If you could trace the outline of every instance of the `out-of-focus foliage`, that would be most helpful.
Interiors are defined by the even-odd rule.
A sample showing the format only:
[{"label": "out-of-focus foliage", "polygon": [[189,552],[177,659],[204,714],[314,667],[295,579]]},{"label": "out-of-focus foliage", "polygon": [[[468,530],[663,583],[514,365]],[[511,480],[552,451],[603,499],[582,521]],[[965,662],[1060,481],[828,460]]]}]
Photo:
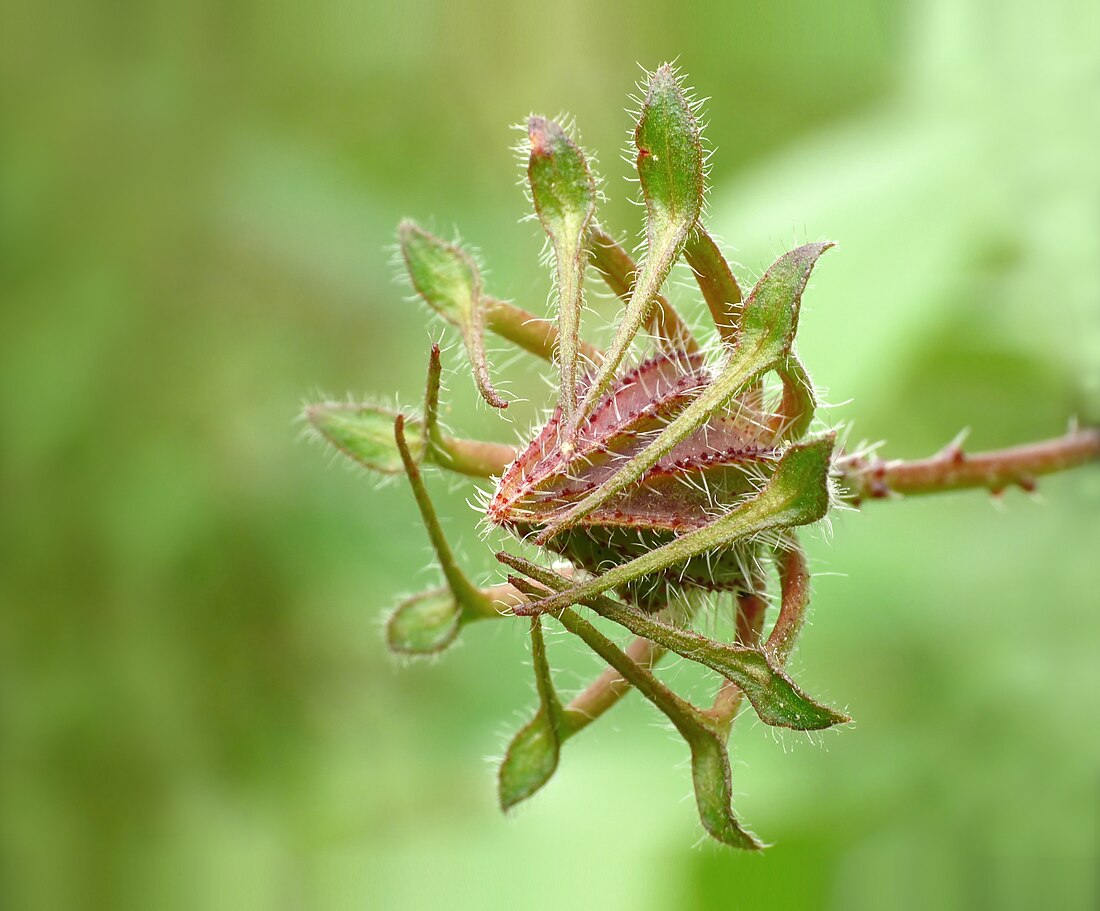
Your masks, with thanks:
[{"label": "out-of-focus foliage", "polygon": [[[833,540],[810,542],[818,581],[798,675],[819,695],[850,694],[855,730],[818,741],[746,725],[735,742],[737,810],[768,825],[777,847],[757,858],[696,849],[684,753],[675,740],[637,720],[656,717],[636,698],[578,743],[570,767],[514,819],[499,819],[485,744],[505,742],[498,718],[527,719],[533,704],[525,623],[473,626],[457,659],[398,668],[383,649],[383,608],[424,584],[425,544],[404,486],[376,487],[293,441],[301,389],[420,392],[429,339],[422,314],[393,283],[386,250],[402,215],[462,230],[485,253],[487,290],[542,312],[551,276],[535,267],[541,229],[515,222],[524,210],[508,127],[532,109],[574,113],[613,187],[629,172],[617,156],[629,118],[606,116],[636,70],[678,54],[702,94],[722,99],[707,133],[718,150],[711,217],[750,279],[794,242],[838,238],[801,320],[800,351],[854,433],[889,439],[891,454],[926,454],[969,423],[978,447],[1059,433],[1068,413],[1099,419],[1098,14],[1094,3],[730,4],[556,4],[553,19],[512,3],[412,3],[7,5],[2,32],[0,463],[0,903],[3,907],[328,908],[512,907],[521,888],[524,907],[1090,907],[1096,892],[1100,616],[1095,576],[1100,488],[1095,470],[1047,481],[1042,506],[1010,493],[1000,511],[980,495],[871,507],[837,522]],[[461,432],[511,441],[535,416],[516,400],[505,425],[455,380],[448,419]],[[498,578],[463,500],[433,483],[475,575]],[[598,668],[558,635],[547,636],[563,694]],[[601,211],[609,226],[636,231],[639,216],[617,191]],[[529,368],[500,372],[509,399],[539,388]],[[700,681],[674,666],[671,679],[689,689]],[[606,320],[616,305],[591,301]]]}]

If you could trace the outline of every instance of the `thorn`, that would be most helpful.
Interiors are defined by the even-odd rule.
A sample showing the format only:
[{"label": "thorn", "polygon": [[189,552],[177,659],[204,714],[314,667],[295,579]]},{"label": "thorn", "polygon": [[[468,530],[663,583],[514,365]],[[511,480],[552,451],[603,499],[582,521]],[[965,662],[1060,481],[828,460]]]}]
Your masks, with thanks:
[{"label": "thorn", "polygon": [[953,464],[961,464],[965,462],[966,457],[962,447],[970,433],[970,427],[965,427],[938,453],[938,457]]},{"label": "thorn", "polygon": [[891,493],[890,489],[881,478],[874,478],[869,486],[870,496],[874,499],[884,499],[889,497]]}]

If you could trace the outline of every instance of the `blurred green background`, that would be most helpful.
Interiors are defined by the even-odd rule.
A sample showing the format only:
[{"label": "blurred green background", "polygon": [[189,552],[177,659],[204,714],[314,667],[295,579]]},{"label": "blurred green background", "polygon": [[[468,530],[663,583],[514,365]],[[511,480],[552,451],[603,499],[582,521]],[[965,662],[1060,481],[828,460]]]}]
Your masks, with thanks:
[{"label": "blurred green background", "polygon": [[[738,813],[775,848],[750,858],[699,841],[683,747],[636,697],[570,745],[554,783],[509,819],[497,813],[491,763],[534,702],[522,625],[477,625],[442,661],[404,666],[384,653],[378,621],[396,597],[434,581],[406,485],[376,486],[300,440],[296,411],[314,393],[419,397],[428,341],[437,332],[394,282],[388,247],[402,215],[461,234],[484,252],[492,292],[541,311],[549,289],[537,226],[526,223],[509,127],[530,111],[574,113],[606,179],[605,221],[636,235],[640,217],[623,160],[626,96],[640,70],[677,55],[707,104],[715,160],[709,216],[748,280],[795,242],[834,238],[804,307],[799,349],[854,439],[888,439],[887,455],[927,455],[968,424],[979,449],[1061,433],[1070,414],[1100,420],[1100,32],[1095,2],[622,3],[253,3],[40,4],[7,2],[2,33],[0,455],[0,907],[217,909],[472,908],[1093,908],[1100,899],[1100,595],[1100,471],[1086,470],[1044,482],[1039,503],[1011,490],[997,509],[984,494],[868,506],[808,542],[818,574],[813,613],[793,668],[808,690],[850,710],[855,728],[810,739],[741,719],[732,741]],[[450,423],[462,432],[512,441],[535,419],[535,404],[516,404],[506,425],[476,405],[467,376],[454,374]],[[459,486],[431,481],[474,575],[497,573]],[[558,635],[549,641],[564,689],[581,684],[597,665]],[[506,370],[510,393],[541,402],[546,391],[527,360]]]}]

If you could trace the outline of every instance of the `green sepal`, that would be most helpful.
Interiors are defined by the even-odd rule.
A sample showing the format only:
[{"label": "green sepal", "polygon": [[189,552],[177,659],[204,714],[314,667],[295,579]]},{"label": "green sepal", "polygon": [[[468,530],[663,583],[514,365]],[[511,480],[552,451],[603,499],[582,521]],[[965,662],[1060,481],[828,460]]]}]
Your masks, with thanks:
[{"label": "green sepal", "polygon": [[700,710],[668,689],[648,670],[638,665],[593,626],[570,609],[565,609],[556,617],[568,630],[581,638],[587,645],[616,670],[669,719],[688,744],[692,759],[692,777],[699,817],[706,831],[719,842],[741,849],[757,850],[763,847],[753,834],[741,826],[732,810],[732,791],[729,760],[724,738]]},{"label": "green sepal", "polygon": [[681,249],[701,210],[704,190],[704,158],[699,127],[690,103],[671,65],[665,64],[658,68],[649,79],[645,101],[633,135],[637,151],[636,164],[647,213],[646,235],[650,250]]},{"label": "green sepal", "polygon": [[[550,598],[533,606],[556,612],[567,603],[583,603],[605,618],[619,624],[634,634],[648,639],[689,660],[702,664],[738,684],[762,721],[770,725],[799,730],[820,730],[850,721],[848,716],[818,702],[807,695],[780,669],[773,664],[763,649],[717,642],[691,630],[669,624],[594,592],[585,591],[585,585],[570,588],[572,582],[550,570],[509,554],[497,555],[505,564],[522,572],[554,591],[562,593],[560,600]],[[600,589],[602,577],[597,577],[591,587]]]},{"label": "green sepal", "polygon": [[595,379],[589,387],[578,413],[585,416],[611,383],[633,340],[649,315],[661,287],[679,256],[702,208],[704,191],[704,155],[699,128],[694,111],[671,65],[665,63],[649,77],[646,95],[634,134],[637,156],[636,162],[646,210],[646,251],[615,336]]},{"label": "green sepal", "polygon": [[386,623],[386,642],[391,651],[400,654],[418,656],[427,656],[440,653],[455,641],[461,625],[462,611],[450,589],[438,588],[411,597],[401,602],[392,612]]},{"label": "green sepal", "polygon": [[519,730],[509,745],[499,770],[499,797],[502,809],[506,810],[534,794],[549,781],[558,766],[561,745],[566,735],[566,728],[562,706],[556,694],[547,660],[540,617],[533,617],[531,627],[532,657],[540,707],[532,720]]},{"label": "green sepal", "polygon": [[561,125],[553,120],[533,115],[529,120],[528,131],[530,147],[527,173],[536,214],[550,238],[555,241],[564,234],[572,246],[581,242],[595,208],[596,200],[595,180],[583,153]]},{"label": "green sepal", "polygon": [[530,148],[528,167],[528,180],[536,213],[551,242],[555,257],[558,301],[558,359],[561,376],[561,404],[566,421],[571,419],[576,403],[580,322],[583,305],[583,286],[586,261],[586,234],[596,206],[596,183],[583,153],[557,122],[532,115],[528,125]]},{"label": "green sepal", "polygon": [[743,827],[732,811],[732,781],[727,747],[722,736],[701,723],[697,730],[684,734],[691,752],[692,777],[698,813],[703,826],[714,839],[728,846],[744,850],[762,850],[765,846],[749,831]]},{"label": "green sepal", "polygon": [[[326,402],[307,406],[304,413],[307,420],[322,437],[342,454],[370,470],[385,474],[394,474],[403,471],[403,463],[394,439],[393,427],[397,412],[379,405]],[[425,440],[422,422],[414,418],[407,418],[405,428],[409,448],[416,462],[422,461],[425,451]]]},{"label": "green sepal", "polygon": [[[766,363],[765,370],[777,364],[791,349],[798,327],[801,299],[813,268],[822,254],[833,246],[832,241],[803,245],[779,257],[756,284],[742,307],[738,353]],[[731,360],[731,367],[739,361],[736,354]]]},{"label": "green sepal", "polygon": [[790,445],[762,491],[704,526],[672,540],[573,588],[568,592],[539,603],[537,609],[548,610],[560,608],[592,594],[598,594],[677,565],[712,550],[730,546],[738,541],[769,530],[809,524],[823,518],[830,504],[829,471],[835,436],[834,432],[816,440]]},{"label": "green sepal", "polygon": [[485,303],[482,298],[482,286],[480,273],[472,257],[457,245],[445,242],[422,229],[411,220],[401,221],[398,232],[401,251],[413,287],[424,301],[445,319],[460,328],[472,367],[476,386],[484,399],[493,407],[504,408],[508,405],[497,393],[490,380],[484,345]]}]

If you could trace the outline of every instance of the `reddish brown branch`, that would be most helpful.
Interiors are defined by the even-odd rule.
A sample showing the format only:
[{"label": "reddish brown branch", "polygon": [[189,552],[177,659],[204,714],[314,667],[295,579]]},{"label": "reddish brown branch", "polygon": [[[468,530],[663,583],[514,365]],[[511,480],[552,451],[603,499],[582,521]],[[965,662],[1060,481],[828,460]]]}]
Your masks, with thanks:
[{"label": "reddish brown branch", "polygon": [[787,662],[804,622],[809,599],[810,576],[804,554],[792,535],[787,549],[777,554],[776,560],[781,586],[781,609],[764,648],[773,657],[778,667],[783,667]]},{"label": "reddish brown branch", "polygon": [[[738,605],[735,640],[739,645],[757,646],[764,620],[767,604],[766,597],[756,592],[738,594],[737,601]],[[711,707],[707,713],[728,733],[743,700],[743,694],[739,686],[729,679],[723,679]],[[753,580],[762,584],[762,580]]]},{"label": "reddish brown branch", "polygon": [[843,473],[840,484],[842,499],[857,505],[866,499],[882,499],[897,495],[918,495],[964,489],[984,488],[998,494],[1010,486],[1018,486],[1029,492],[1035,489],[1037,477],[1100,460],[1100,428],[1077,430],[1055,439],[972,455],[964,453],[959,443],[953,444],[931,458],[911,461],[851,458],[837,462]]}]

